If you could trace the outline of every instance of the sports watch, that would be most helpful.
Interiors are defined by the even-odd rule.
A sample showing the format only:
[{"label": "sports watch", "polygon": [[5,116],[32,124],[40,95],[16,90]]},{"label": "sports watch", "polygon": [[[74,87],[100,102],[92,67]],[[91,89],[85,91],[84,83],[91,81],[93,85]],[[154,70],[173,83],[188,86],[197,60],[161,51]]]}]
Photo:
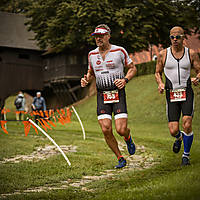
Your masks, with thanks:
[{"label": "sports watch", "polygon": [[128,79],[128,78],[122,78],[124,79],[127,84],[129,80]]}]

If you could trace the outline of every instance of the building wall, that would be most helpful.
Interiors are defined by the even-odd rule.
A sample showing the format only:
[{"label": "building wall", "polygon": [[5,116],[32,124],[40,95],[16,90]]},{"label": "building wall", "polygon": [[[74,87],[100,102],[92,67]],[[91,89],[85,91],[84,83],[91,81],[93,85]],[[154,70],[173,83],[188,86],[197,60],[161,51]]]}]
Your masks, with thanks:
[{"label": "building wall", "polygon": [[44,62],[44,90],[43,92],[47,98],[47,104],[54,108],[64,107],[65,106],[73,103],[84,97],[83,91],[80,85],[80,80],[87,71],[87,56],[82,56],[84,55],[76,53],[72,53],[62,52],[64,53],[54,54],[53,53],[43,56]]},{"label": "building wall", "polygon": [[74,54],[70,54],[60,53],[61,54],[52,55],[52,54],[44,58],[45,67],[44,68],[44,83],[48,85],[49,83],[65,79],[68,80],[79,80],[83,75],[83,74],[87,72],[87,62],[84,63],[84,56],[82,56],[82,57]]},{"label": "building wall", "polygon": [[0,99],[5,98],[19,91],[20,90],[35,90],[42,89],[43,87],[43,73],[42,68],[43,62],[41,56],[40,57],[41,52],[37,51],[27,50],[22,49],[6,48],[1,47],[0,50]]}]

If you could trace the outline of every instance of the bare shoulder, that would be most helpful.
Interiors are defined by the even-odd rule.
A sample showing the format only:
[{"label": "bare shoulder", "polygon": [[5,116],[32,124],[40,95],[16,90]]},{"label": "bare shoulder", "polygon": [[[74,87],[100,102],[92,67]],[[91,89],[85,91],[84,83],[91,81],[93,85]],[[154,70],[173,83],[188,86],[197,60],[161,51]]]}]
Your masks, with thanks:
[{"label": "bare shoulder", "polygon": [[165,57],[167,50],[168,49],[164,49],[159,52],[159,56],[162,58]]},{"label": "bare shoulder", "polygon": [[162,64],[160,63],[164,64],[166,56],[167,50],[168,49],[164,49],[160,51],[158,55],[157,62],[158,63],[159,63]]}]

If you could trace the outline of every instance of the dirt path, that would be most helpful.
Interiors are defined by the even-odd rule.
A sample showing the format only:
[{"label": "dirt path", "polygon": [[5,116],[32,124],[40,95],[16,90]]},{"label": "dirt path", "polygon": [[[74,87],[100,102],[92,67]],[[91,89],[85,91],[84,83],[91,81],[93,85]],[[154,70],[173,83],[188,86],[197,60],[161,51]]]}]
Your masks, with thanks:
[{"label": "dirt path", "polygon": [[[73,187],[78,188],[84,191],[95,192],[95,190],[94,189],[90,189],[88,184],[95,181],[99,181],[99,180],[112,178],[112,179],[116,178],[116,176],[127,171],[134,170],[143,170],[147,168],[149,168],[158,163],[154,161],[154,155],[150,152],[143,146],[136,146],[136,154],[132,156],[127,157],[127,166],[122,169],[118,170],[116,169],[106,170],[102,172],[101,171],[99,176],[84,176],[80,179],[70,179],[62,181],[60,183],[43,186],[33,188],[29,188],[25,190],[21,191],[16,191],[13,193],[2,194],[0,195],[2,198],[14,195],[21,194],[25,194],[39,192],[46,192],[52,190],[61,190],[69,187]],[[1,163],[13,162],[15,163],[20,162],[25,160],[32,161],[36,162],[42,159],[43,160],[53,155],[59,154],[55,146],[46,146],[43,148],[39,148],[31,154],[26,156],[20,155],[13,158],[3,160]],[[75,152],[77,151],[77,147],[72,145],[68,146],[63,145],[61,147],[66,154],[69,152]],[[126,145],[123,143],[119,143],[120,150],[123,152],[126,148]]]},{"label": "dirt path", "polygon": [[[29,155],[18,155],[14,157],[5,159],[2,160],[4,161],[0,161],[0,164],[9,163],[18,163],[24,161],[29,161],[38,162],[40,160],[44,160],[54,155],[60,154],[59,150],[54,146],[53,145],[51,146],[45,146],[44,148],[40,147],[37,148],[36,151],[35,151]],[[68,145],[70,146],[61,145],[60,148],[67,154],[69,152],[77,152],[77,146]]]}]

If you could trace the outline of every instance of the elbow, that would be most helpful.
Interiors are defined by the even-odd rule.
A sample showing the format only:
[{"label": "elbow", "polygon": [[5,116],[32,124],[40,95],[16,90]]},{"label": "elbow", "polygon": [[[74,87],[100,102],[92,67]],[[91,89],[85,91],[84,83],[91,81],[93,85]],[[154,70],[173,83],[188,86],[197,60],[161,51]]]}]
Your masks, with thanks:
[{"label": "elbow", "polygon": [[156,72],[155,71],[155,75],[154,73],[155,78],[159,76],[157,75],[160,73]]},{"label": "elbow", "polygon": [[137,68],[135,66],[135,73],[137,73]]},{"label": "elbow", "polygon": [[134,65],[133,72],[133,74],[136,75],[137,73],[137,69]]}]

